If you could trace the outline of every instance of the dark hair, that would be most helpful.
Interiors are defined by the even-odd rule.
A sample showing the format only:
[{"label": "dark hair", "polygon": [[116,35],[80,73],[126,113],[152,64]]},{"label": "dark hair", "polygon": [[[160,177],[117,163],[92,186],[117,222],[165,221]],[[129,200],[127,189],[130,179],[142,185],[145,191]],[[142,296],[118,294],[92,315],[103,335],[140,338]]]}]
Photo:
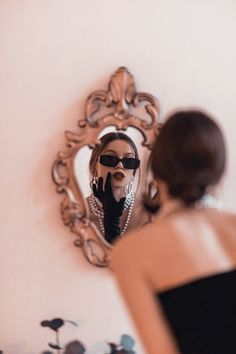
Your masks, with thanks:
[{"label": "dark hair", "polygon": [[[132,139],[127,135],[123,133],[119,132],[111,132],[104,135],[99,139],[101,143],[94,148],[92,152],[89,164],[90,173],[93,175],[95,171],[95,167],[98,160],[98,158],[103,150],[111,141],[118,140],[123,140],[127,142],[133,149],[135,154],[135,158],[139,158],[138,153],[137,147],[136,146]],[[133,173],[135,174],[136,169]]]},{"label": "dark hair", "polygon": [[159,135],[156,140],[151,156],[151,168],[153,172],[154,178],[158,178],[166,182],[168,187],[169,193],[173,198],[179,198],[188,206],[201,199],[206,192],[208,187],[218,183],[225,169],[226,157],[224,138],[220,129],[214,120],[205,113],[195,110],[188,111],[180,111],[173,114],[169,118],[163,125]]}]

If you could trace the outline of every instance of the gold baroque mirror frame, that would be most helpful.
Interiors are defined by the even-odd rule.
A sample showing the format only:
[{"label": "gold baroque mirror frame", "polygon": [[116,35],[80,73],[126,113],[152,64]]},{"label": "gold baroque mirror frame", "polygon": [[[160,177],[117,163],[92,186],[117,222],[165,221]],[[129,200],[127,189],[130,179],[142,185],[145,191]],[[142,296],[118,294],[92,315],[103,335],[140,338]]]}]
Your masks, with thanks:
[{"label": "gold baroque mirror frame", "polygon": [[[118,131],[125,131],[130,127],[134,128],[140,132],[142,136],[142,146],[151,150],[160,127],[159,118],[159,104],[157,99],[152,95],[148,93],[136,91],[134,79],[126,67],[120,67],[111,77],[108,86],[108,90],[99,90],[91,93],[88,97],[85,104],[85,118],[78,120],[78,130],[75,132],[65,131],[66,143],[66,150],[58,152],[57,157],[52,166],[52,178],[57,187],[57,192],[63,194],[64,198],[61,203],[60,209],[63,222],[76,236],[75,245],[81,248],[87,260],[93,265],[100,267],[109,267],[111,246],[105,239],[94,223],[90,219],[90,213],[88,204],[84,197],[80,184],[76,178],[74,171],[74,161],[77,154],[82,148],[87,147],[93,149],[100,144],[99,135],[105,127],[113,127]],[[144,108],[144,114],[140,114],[139,111]]]}]

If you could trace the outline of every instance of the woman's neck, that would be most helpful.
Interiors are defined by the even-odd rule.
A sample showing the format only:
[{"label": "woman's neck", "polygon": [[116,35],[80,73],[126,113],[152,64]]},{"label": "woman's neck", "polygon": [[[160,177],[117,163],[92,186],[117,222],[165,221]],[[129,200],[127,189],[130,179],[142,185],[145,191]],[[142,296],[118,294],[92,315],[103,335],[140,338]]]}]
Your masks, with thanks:
[{"label": "woman's neck", "polygon": [[182,201],[178,199],[171,199],[169,198],[165,200],[165,201],[161,206],[160,210],[157,215],[158,220],[159,219],[164,217],[170,214],[177,212],[186,208],[186,207]]},{"label": "woman's neck", "polygon": [[125,189],[122,187],[112,187],[113,194],[117,201],[119,201],[122,197],[126,197]]}]

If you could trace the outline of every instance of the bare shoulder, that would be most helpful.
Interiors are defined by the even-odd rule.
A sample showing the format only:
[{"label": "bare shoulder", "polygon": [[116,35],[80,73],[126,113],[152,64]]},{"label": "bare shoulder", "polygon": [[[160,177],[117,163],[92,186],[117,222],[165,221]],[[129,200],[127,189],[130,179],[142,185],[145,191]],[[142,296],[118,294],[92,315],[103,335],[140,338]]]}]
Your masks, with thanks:
[{"label": "bare shoulder", "polygon": [[213,229],[220,230],[222,234],[234,235],[236,227],[236,214],[225,211],[210,208],[204,211],[199,211],[201,210],[183,212],[165,219],[155,219],[152,223],[145,226],[140,229],[130,232],[123,238],[119,239],[116,243],[112,252],[112,259],[116,262],[122,262],[125,264],[133,265],[137,268],[143,269],[148,267],[153,263],[157,264],[158,260],[162,260],[164,256],[173,255],[176,249],[180,249],[182,243],[189,239],[190,230],[194,237],[194,231],[203,221],[203,224],[210,222]]},{"label": "bare shoulder", "polygon": [[233,212],[220,209],[210,209],[206,211],[207,215],[214,220],[219,222],[219,221],[224,223],[225,222],[232,224],[232,226],[236,225],[236,213]]},{"label": "bare shoulder", "polygon": [[236,213],[226,211],[222,213],[224,214],[224,216],[233,222],[236,222]]},{"label": "bare shoulder", "polygon": [[210,211],[216,214],[221,215],[227,217],[234,217],[234,218],[236,217],[236,213],[232,211],[226,209],[210,208],[209,209]]},{"label": "bare shoulder", "polygon": [[141,228],[135,231],[130,232],[125,237],[120,239],[116,242],[112,251],[112,263],[121,262],[129,264],[134,262],[135,259],[139,261],[134,263],[136,263],[136,267],[140,266],[141,267],[146,263],[147,259],[151,257],[152,251],[159,249],[158,244],[161,238],[160,236],[166,233],[171,228],[170,224],[162,221],[155,221],[151,224],[148,224]]}]

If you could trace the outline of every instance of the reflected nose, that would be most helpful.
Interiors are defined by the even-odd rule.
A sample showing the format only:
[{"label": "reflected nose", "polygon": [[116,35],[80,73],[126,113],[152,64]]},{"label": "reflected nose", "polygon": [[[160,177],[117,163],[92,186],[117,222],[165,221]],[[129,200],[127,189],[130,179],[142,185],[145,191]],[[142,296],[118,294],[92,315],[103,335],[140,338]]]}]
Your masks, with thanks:
[{"label": "reflected nose", "polygon": [[119,163],[114,167],[117,169],[124,169],[124,167],[121,161],[119,161]]}]

